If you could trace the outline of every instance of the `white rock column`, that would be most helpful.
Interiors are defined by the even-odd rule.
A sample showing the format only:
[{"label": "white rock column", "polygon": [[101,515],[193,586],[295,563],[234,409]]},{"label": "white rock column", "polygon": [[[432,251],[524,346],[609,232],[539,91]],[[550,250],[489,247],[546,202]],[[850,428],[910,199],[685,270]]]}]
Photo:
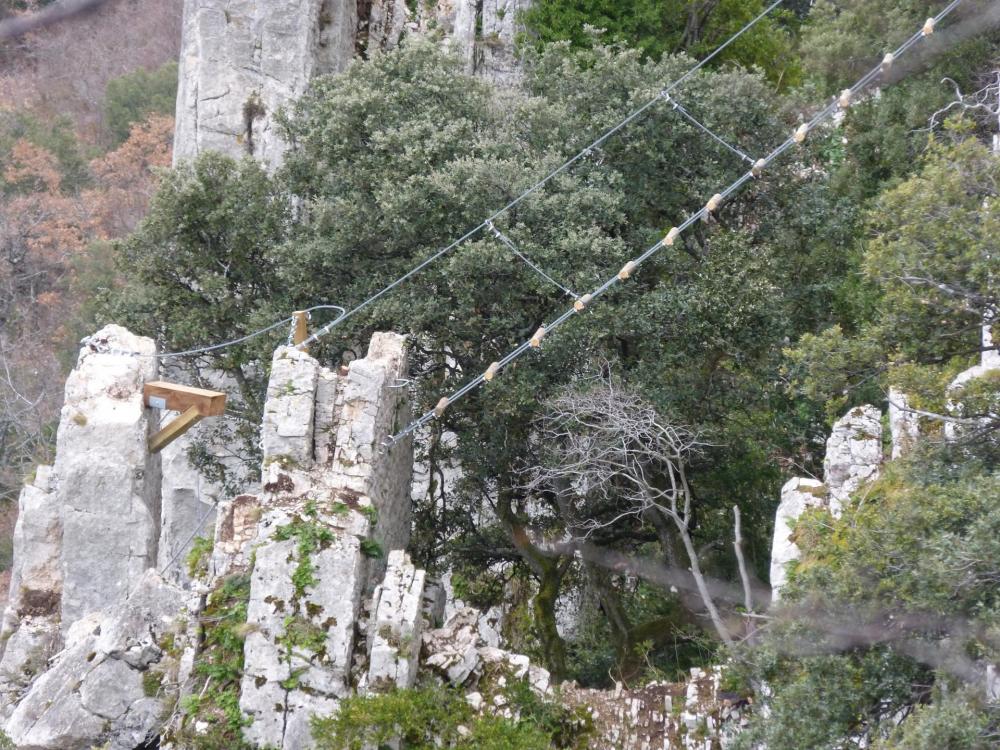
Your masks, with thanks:
[{"label": "white rock column", "polygon": [[328,529],[333,539],[308,557],[316,583],[297,592],[293,579],[301,555],[296,538],[263,542],[256,552],[247,621],[255,624],[244,645],[244,676],[241,686],[240,709],[254,721],[244,731],[245,739],[257,745],[293,750],[311,746],[309,723],[312,714],[328,715],[334,712],[340,699],[350,694],[348,679],[354,647],[355,626],[368,573],[368,559],[362,554],[360,538],[319,519],[312,520],[280,510],[266,512],[262,524],[276,530],[296,522],[313,524]]},{"label": "white rock column", "polygon": [[413,452],[412,439],[408,438],[389,448],[385,442],[407,423],[410,415],[406,389],[398,387],[407,372],[406,337],[390,333],[375,333],[366,357],[352,362],[340,383],[342,404],[333,459],[328,480],[330,484],[369,497],[378,513],[374,537],[385,550],[405,549],[409,541],[411,510],[410,488],[412,481]]},{"label": "white rock column", "polygon": [[878,477],[882,461],[882,435],[881,412],[873,406],[866,405],[853,409],[835,423],[827,444],[827,449],[824,465],[824,478],[829,494],[829,507],[833,516],[838,517],[853,493],[866,483]]},{"label": "white rock column", "polygon": [[[156,566],[160,519],[160,457],[148,451],[148,440],[155,426],[143,401],[143,384],[157,375],[154,341],[136,336],[119,326],[111,325],[89,338],[81,351],[76,368],[68,376],[58,432],[54,470],[57,503],[62,517],[61,565],[63,588],[61,615],[63,632],[82,616],[122,601],[148,568]],[[135,352],[137,357],[119,352]]]},{"label": "white rock column", "polygon": [[273,169],[281,165],[287,145],[282,141],[275,119],[278,110],[301,96],[314,75],[342,71],[354,56],[354,34],[357,23],[357,4],[352,0],[286,0],[280,3],[251,0],[185,0],[174,148],[174,164],[211,150],[237,157],[248,154]]},{"label": "white rock column", "polygon": [[888,399],[888,411],[892,445],[891,459],[895,460],[905,455],[915,446],[920,437],[919,417],[911,411],[907,395],[896,389],[890,387]]},{"label": "white rock column", "polygon": [[419,655],[424,624],[423,603],[425,572],[416,568],[402,550],[395,550],[389,554],[384,582],[376,588],[373,598],[372,617],[369,627],[369,665],[367,686],[372,692],[395,688],[412,688],[416,681]]},{"label": "white rock column", "polygon": [[780,599],[780,592],[787,582],[788,570],[789,565],[800,558],[801,550],[791,538],[794,524],[807,509],[825,507],[827,500],[827,491],[823,483],[813,479],[793,478],[782,487],[781,501],[776,515],[771,557],[770,580],[772,591],[772,603]]},{"label": "white rock column", "polygon": [[274,354],[265,405],[262,429],[262,442],[265,466],[275,462],[306,469],[312,466],[314,446],[315,405],[317,386],[320,368],[318,362],[307,354],[291,347],[279,347]]},{"label": "white rock column", "polygon": [[4,650],[0,665],[0,716],[6,718],[13,709],[13,705],[52,655],[58,650],[61,639],[59,623],[62,589],[61,552],[62,524],[51,481],[51,467],[39,466],[33,481],[23,487],[19,500],[19,511],[13,539],[13,559],[8,602],[0,633],[0,647]]}]

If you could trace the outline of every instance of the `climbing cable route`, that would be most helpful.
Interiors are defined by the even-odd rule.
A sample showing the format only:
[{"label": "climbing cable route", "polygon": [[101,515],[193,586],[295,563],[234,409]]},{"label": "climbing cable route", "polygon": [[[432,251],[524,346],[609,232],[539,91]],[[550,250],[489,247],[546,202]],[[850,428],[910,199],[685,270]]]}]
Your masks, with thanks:
[{"label": "climbing cable route", "polygon": [[[573,305],[550,323],[540,327],[532,337],[517,347],[500,360],[491,364],[486,371],[468,382],[450,395],[442,397],[434,408],[412,422],[388,441],[390,446],[437,418],[442,417],[447,408],[475,389],[492,381],[501,370],[531,350],[540,348],[544,338],[575,316],[581,314],[595,301],[613,287],[631,278],[643,263],[664,248],[672,247],[683,232],[697,222],[714,214],[728,198],[749,182],[759,177],[768,166],[790,149],[803,143],[810,132],[830,118],[838,111],[849,108],[854,98],[875,80],[886,77],[895,62],[921,40],[932,35],[937,25],[961,4],[962,0],[953,0],[937,16],[927,19],[924,26],[893,52],[886,54],[881,63],[819,111],[812,119],[798,127],[793,134],[766,156],[753,162],[753,166],[722,191],[712,196],[706,204],[638,257],[627,262],[619,272],[593,291],[578,298]],[[660,98],[669,100],[670,88],[661,91]]]}]

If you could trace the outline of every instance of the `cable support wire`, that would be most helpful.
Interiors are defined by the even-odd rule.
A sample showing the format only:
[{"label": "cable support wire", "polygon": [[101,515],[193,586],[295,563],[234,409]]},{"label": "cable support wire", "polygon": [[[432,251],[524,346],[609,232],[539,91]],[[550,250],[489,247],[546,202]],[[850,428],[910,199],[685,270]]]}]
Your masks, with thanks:
[{"label": "cable support wire", "polygon": [[[212,345],[183,351],[148,354],[114,348],[104,348],[98,349],[102,353],[140,358],[157,359],[164,359],[196,355],[228,348],[251,340],[294,322],[294,316],[288,316],[268,326],[238,338]],[[334,309],[344,312],[344,308],[336,305],[318,305],[303,311],[310,314],[319,310]],[[81,339],[81,345],[86,345],[92,342],[93,337],[89,336]]]},{"label": "cable support wire", "polygon": [[518,205],[582,159],[588,156],[610,138],[660,102],[663,97],[680,86],[782,4],[785,0],[776,0],[713,51],[661,91],[658,95],[635,110],[569,159],[487,218],[481,223],[448,245],[442,248],[388,285],[313,333],[296,347],[302,349],[317,341],[343,322],[365,309],[486,228],[494,221]]},{"label": "cable support wire", "polygon": [[[540,347],[541,336],[546,336],[576,315],[580,314],[608,290],[631,277],[640,265],[665,247],[670,247],[683,232],[695,223],[711,214],[715,207],[757,176],[757,165],[768,166],[793,146],[803,141],[800,135],[807,133],[830,118],[841,107],[836,100],[824,108],[769,154],[758,161],[750,172],[744,173],[724,190],[713,197],[706,206],[691,215],[680,225],[634,260],[627,263],[617,275],[611,277],[592,292],[578,299],[574,305],[550,323],[543,325],[531,340],[521,344],[501,360],[492,364],[485,374],[481,374],[449,396],[442,398],[437,407],[423,415],[387,441],[386,445],[390,446],[442,415],[446,408],[484,383],[489,382],[505,367],[531,349]],[[963,0],[953,0],[949,5],[886,58],[898,59],[926,35],[928,24],[932,27],[948,16]],[[882,74],[881,64],[864,76],[849,90],[856,94]]]},{"label": "cable support wire", "polygon": [[557,281],[544,271],[517,248],[513,241],[495,226],[492,221],[488,221],[488,228],[500,242],[510,249],[513,253],[540,276],[547,281],[561,290],[575,300],[579,296],[571,290]]},{"label": "cable support wire", "polygon": [[679,113],[682,117],[699,130],[721,145],[730,152],[747,162],[753,164],[754,160],[738,148],[732,145],[720,136],[706,126],[696,118],[682,105],[668,94],[664,94],[663,98],[672,105],[673,109]]}]

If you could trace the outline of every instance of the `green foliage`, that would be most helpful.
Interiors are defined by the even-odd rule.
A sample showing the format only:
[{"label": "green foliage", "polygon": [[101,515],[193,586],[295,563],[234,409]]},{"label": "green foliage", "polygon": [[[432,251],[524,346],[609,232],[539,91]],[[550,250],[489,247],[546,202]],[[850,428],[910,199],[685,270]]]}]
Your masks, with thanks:
[{"label": "green foliage", "polygon": [[143,673],[142,679],[143,693],[148,697],[156,697],[159,693],[164,677],[163,673],[152,669],[149,669]]},{"label": "green foliage", "polygon": [[294,539],[298,542],[296,550],[297,558],[297,565],[292,575],[292,580],[297,600],[305,595],[306,589],[316,584],[315,569],[311,558],[313,553],[328,546],[332,542],[334,537],[331,529],[313,519],[307,520],[297,518],[290,523],[278,529],[275,534],[275,538],[279,541]]},{"label": "green foliage", "polygon": [[952,748],[964,750],[986,750],[995,747],[996,739],[995,725],[1000,717],[995,707],[984,706],[982,696],[970,690],[948,690],[935,695],[933,703],[915,707],[914,712],[888,739],[875,745],[876,750],[939,750],[943,748]]},{"label": "green foliage", "polygon": [[[789,585],[782,595],[783,609],[752,658],[754,676],[770,685],[768,695],[762,696],[770,715],[759,715],[744,742],[766,742],[768,748],[837,747],[849,738],[894,738],[883,747],[984,747],[999,718],[972,695],[983,693],[975,672],[962,666],[969,658],[995,661],[998,655],[990,633],[1000,613],[1000,567],[1000,516],[995,512],[1000,496],[1000,480],[995,467],[970,461],[957,465],[952,454],[923,453],[907,463],[888,464],[884,476],[835,521],[821,510],[802,516],[794,532],[805,556],[792,568]],[[931,702],[895,730],[894,718],[900,711]],[[948,738],[963,738],[959,744],[942,741]]]},{"label": "green foliage", "polygon": [[[917,407],[941,413],[947,383],[961,370],[978,361],[982,320],[1000,300],[995,280],[1000,274],[1000,259],[991,247],[996,227],[998,161],[977,139],[960,132],[931,140],[919,170],[908,179],[881,193],[867,216],[868,239],[858,262],[874,304],[866,305],[850,336],[841,325],[803,336],[788,354],[790,382],[796,393],[827,401],[832,415],[848,404],[875,398],[878,388],[888,382],[912,393]],[[977,385],[970,394],[970,415],[990,415],[995,397],[986,383]]]},{"label": "green foliage", "polygon": [[192,578],[198,577],[207,572],[207,565],[214,547],[214,539],[209,537],[196,537],[192,542],[185,559],[188,575]]},{"label": "green foliage", "polygon": [[[893,50],[922,27],[926,18],[936,15],[944,5],[936,0],[818,0],[814,3],[802,36],[802,54],[812,75],[820,79],[831,92],[853,83],[861,75],[878,63],[887,51]],[[986,0],[975,0],[967,3],[952,18],[985,12]],[[950,53],[960,55],[966,51],[960,45]]]},{"label": "green foliage", "polygon": [[[703,58],[759,14],[766,5],[762,0],[725,0],[707,5],[670,0],[549,0],[534,5],[523,13],[523,20],[537,45],[566,41],[579,48],[591,47],[598,38],[608,42],[625,44],[639,50],[646,56],[658,59],[665,54],[684,52],[695,58]],[[772,81],[792,86],[800,77],[800,64],[793,50],[790,23],[794,29],[794,15],[780,10],[747,33],[716,58],[716,64],[737,62],[748,67],[760,67]],[[604,30],[604,35],[595,34],[595,29]]]},{"label": "green foliage", "polygon": [[319,750],[357,750],[371,746],[380,747],[398,738],[404,750],[432,750],[436,748],[451,748],[455,750],[548,750],[552,748],[575,748],[585,732],[579,732],[580,737],[569,737],[566,731],[565,710],[537,698],[526,684],[514,680],[508,698],[520,716],[518,720],[505,719],[495,713],[475,714],[459,691],[441,687],[393,691],[383,695],[350,697],[342,702],[335,717],[313,717],[313,734]]},{"label": "green foliage", "polygon": [[362,554],[370,558],[380,559],[384,557],[385,553],[383,548],[376,540],[369,538],[361,539],[360,547]]},{"label": "green foliage", "polygon": [[176,62],[170,61],[155,70],[140,68],[108,82],[104,107],[105,125],[111,136],[111,145],[115,146],[127,140],[132,126],[145,120],[152,114],[174,115],[178,81],[178,67]]},{"label": "green foliage", "polygon": [[[195,674],[210,679],[204,693],[192,694],[183,699],[181,707],[185,714],[184,724],[176,739],[181,746],[195,750],[250,750],[242,737],[242,729],[249,721],[239,710],[239,693],[243,670],[243,652],[250,588],[250,574],[233,575],[223,581],[218,588],[209,595],[202,617],[203,627],[203,644],[194,668]],[[193,728],[196,721],[208,722],[209,728],[204,732],[198,732]]]}]

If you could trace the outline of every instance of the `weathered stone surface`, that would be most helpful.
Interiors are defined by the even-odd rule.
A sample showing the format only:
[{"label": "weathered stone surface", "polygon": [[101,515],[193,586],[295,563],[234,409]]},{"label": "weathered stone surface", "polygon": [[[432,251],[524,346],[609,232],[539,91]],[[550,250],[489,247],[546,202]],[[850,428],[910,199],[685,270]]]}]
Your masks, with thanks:
[{"label": "weathered stone surface", "polygon": [[894,461],[909,452],[918,442],[920,435],[919,417],[911,411],[907,395],[896,389],[890,387],[888,400],[889,404],[888,411],[892,445],[891,457]]},{"label": "weathered stone surface", "polygon": [[369,659],[368,686],[370,690],[379,691],[388,688],[410,688],[415,684],[424,623],[423,606],[425,572],[414,567],[409,558],[401,549],[389,553],[384,581],[376,588],[373,600],[371,624],[369,628]]},{"label": "weathered stone surface", "polygon": [[206,479],[188,460],[187,451],[199,437],[199,428],[203,425],[197,425],[193,430],[165,448],[161,453],[162,488],[161,493],[161,519],[157,566],[169,580],[184,584],[190,580],[184,561],[185,553],[193,536],[210,536],[215,525],[216,504],[222,499],[224,492],[222,487]]},{"label": "weathered stone surface", "polygon": [[49,658],[59,650],[62,642],[59,626],[58,617],[23,617],[6,642],[3,659],[0,663],[0,718],[7,720],[18,702],[36,677],[44,672]]},{"label": "weathered stone surface", "polygon": [[88,750],[99,745],[114,750],[133,750],[157,736],[164,713],[174,704],[171,695],[152,697],[144,694],[142,674],[151,667],[167,671],[169,658],[158,645],[184,611],[187,603],[184,592],[161,579],[154,571],[149,571],[137,584],[128,600],[89,618],[86,632],[75,631],[65,650],[54,658],[49,669],[35,681],[6,724],[6,730],[18,748],[34,750]]},{"label": "weathered stone surface", "polygon": [[478,626],[479,614],[475,609],[467,608],[455,613],[442,628],[426,632],[423,637],[423,666],[437,671],[453,685],[463,685],[480,666]]},{"label": "weathered stone surface", "polygon": [[482,0],[482,35],[479,45],[480,50],[475,73],[502,86],[512,86],[517,84],[521,77],[522,69],[516,54],[517,36],[525,30],[520,19],[523,12],[532,5],[532,0]]},{"label": "weathered stone surface", "polygon": [[407,23],[409,14],[405,0],[372,0],[368,24],[368,41],[367,48],[369,55],[393,49],[397,46]]},{"label": "weathered stone surface", "polygon": [[406,389],[397,387],[407,370],[406,338],[397,334],[375,333],[366,357],[352,362],[340,384],[343,406],[339,417],[335,450],[329,480],[330,484],[368,497],[379,514],[373,536],[383,549],[405,549],[409,541],[413,452],[411,439],[407,438],[390,447],[385,444],[396,430],[408,422],[410,413]]},{"label": "weathered stone surface", "polygon": [[[7,606],[0,634],[0,644],[8,639],[24,617],[45,618],[57,624],[61,607],[62,583],[61,556],[62,528],[60,510],[54,493],[51,466],[39,466],[33,481],[24,486],[19,497],[19,511],[13,537],[13,560]],[[12,666],[5,662],[0,664],[0,672],[8,672]]]},{"label": "weathered stone surface", "polygon": [[307,468],[312,465],[316,390],[320,370],[318,362],[307,354],[291,347],[278,347],[273,357],[262,428],[262,442],[265,466],[270,462],[283,462]]},{"label": "weathered stone surface", "polygon": [[827,499],[827,489],[820,481],[810,479],[793,478],[782,487],[781,501],[776,515],[771,557],[770,580],[772,591],[772,601],[778,601],[781,591],[787,580],[787,569],[790,563],[800,558],[801,551],[791,538],[793,525],[807,508],[825,507]]},{"label": "weathered stone surface", "polygon": [[853,409],[835,423],[827,443],[827,449],[824,465],[824,477],[829,496],[829,507],[834,516],[838,517],[852,494],[865,484],[878,477],[882,461],[882,436],[881,413],[873,406],[867,405]]},{"label": "weathered stone surface", "polygon": [[241,495],[233,499],[220,503],[217,509],[212,554],[209,566],[210,578],[218,578],[227,575],[233,568],[247,568],[252,552],[252,544],[258,536],[258,526],[262,513],[262,503],[257,495]]},{"label": "weathered stone surface", "polygon": [[[962,390],[972,382],[1000,369],[1000,351],[994,350],[993,330],[991,325],[983,325],[982,330],[982,344],[983,350],[979,364],[959,374],[949,386],[947,391],[949,398],[947,406],[951,415],[961,419],[964,415],[964,409],[961,402]],[[945,422],[945,436],[948,441],[958,440],[969,427],[955,422]]]},{"label": "weathered stone surface", "polygon": [[333,458],[335,446],[338,417],[342,403],[338,398],[338,383],[339,379],[337,373],[329,368],[321,367],[319,371],[316,389],[314,414],[314,438],[313,453],[316,463],[322,466],[329,465]]},{"label": "weathered stone surface", "polygon": [[187,0],[185,6],[174,149],[175,164],[210,149],[237,157],[247,153],[272,168],[280,166],[286,146],[280,136],[275,119],[278,110],[300,96],[315,75],[343,70],[353,57],[358,5],[352,0],[286,0],[278,10],[274,4],[245,0]]},{"label": "weathered stone surface", "polygon": [[[276,530],[293,522],[314,524],[332,531],[333,541],[308,556],[315,583],[298,592],[292,578],[302,561],[297,538],[282,541],[272,538],[257,549],[247,619],[256,626],[246,639],[244,650],[244,676],[241,687],[240,709],[254,720],[243,734],[252,743],[291,750],[308,746],[310,716],[315,713],[331,713],[339,699],[347,695],[356,619],[367,574],[367,563],[358,538],[326,523],[325,518],[309,518],[284,509],[267,512],[261,522]],[[319,650],[314,646],[317,638],[323,643]]]},{"label": "weathered stone surface", "polygon": [[[147,568],[155,565],[160,518],[160,457],[148,453],[148,438],[154,426],[143,403],[142,385],[156,376],[153,340],[136,336],[113,324],[86,340],[76,367],[67,378],[65,400],[58,429],[55,464],[56,500],[62,515],[61,569],[63,582],[62,625],[64,630],[82,615],[122,601]],[[131,357],[121,351],[139,353]]]}]

